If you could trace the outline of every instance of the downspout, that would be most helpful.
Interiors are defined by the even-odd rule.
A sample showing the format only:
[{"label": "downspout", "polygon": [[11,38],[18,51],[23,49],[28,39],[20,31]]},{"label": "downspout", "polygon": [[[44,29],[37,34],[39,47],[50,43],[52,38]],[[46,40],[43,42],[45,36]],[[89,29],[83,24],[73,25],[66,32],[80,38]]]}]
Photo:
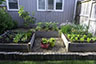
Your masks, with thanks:
[{"label": "downspout", "polygon": [[76,14],[77,2],[79,0],[75,0],[75,5],[74,10],[73,21],[75,18]]}]

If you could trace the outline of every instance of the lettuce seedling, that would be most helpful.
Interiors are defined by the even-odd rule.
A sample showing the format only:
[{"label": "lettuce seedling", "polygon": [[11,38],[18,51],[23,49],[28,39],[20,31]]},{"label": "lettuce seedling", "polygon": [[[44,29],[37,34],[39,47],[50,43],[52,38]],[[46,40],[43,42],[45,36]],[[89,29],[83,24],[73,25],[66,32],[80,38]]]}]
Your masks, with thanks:
[{"label": "lettuce seedling", "polygon": [[87,39],[88,44],[91,40],[91,38],[87,38]]}]

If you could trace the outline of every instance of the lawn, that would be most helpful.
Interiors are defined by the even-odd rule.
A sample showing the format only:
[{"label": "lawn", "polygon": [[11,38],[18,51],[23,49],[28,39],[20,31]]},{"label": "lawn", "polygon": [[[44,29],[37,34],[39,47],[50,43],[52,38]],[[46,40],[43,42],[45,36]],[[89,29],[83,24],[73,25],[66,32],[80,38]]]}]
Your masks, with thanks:
[{"label": "lawn", "polygon": [[69,60],[71,61],[67,60],[63,60],[65,61],[0,61],[0,64],[96,64],[96,61],[82,60],[84,61],[75,61]]}]

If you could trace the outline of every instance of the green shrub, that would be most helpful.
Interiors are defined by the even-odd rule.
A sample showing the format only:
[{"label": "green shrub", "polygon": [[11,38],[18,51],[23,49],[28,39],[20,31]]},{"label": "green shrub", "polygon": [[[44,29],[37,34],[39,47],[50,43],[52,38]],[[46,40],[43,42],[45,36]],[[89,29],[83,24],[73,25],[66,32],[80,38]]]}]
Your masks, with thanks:
[{"label": "green shrub", "polygon": [[0,33],[2,33],[6,30],[7,30],[17,27],[17,22],[12,20],[11,16],[2,8],[0,8]]}]

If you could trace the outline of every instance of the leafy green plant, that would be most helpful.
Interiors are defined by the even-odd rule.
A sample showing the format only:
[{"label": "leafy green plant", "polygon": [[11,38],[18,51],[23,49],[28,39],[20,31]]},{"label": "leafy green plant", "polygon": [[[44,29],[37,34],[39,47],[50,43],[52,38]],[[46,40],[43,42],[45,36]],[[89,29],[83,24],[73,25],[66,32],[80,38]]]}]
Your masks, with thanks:
[{"label": "leafy green plant", "polygon": [[35,29],[30,29],[28,32],[32,33],[36,31]]},{"label": "leafy green plant", "polygon": [[25,34],[23,33],[20,33],[16,34],[17,35],[13,38],[13,42],[18,43],[23,35]]},{"label": "leafy green plant", "polygon": [[0,9],[0,33],[2,33],[7,30],[9,30],[13,28],[17,27],[17,22],[11,19],[13,18],[7,13],[5,9],[1,8]]},{"label": "leafy green plant", "polygon": [[87,37],[88,35],[88,37],[92,37],[92,33],[88,33]]},{"label": "leafy green plant", "polygon": [[[76,41],[84,42],[84,41],[86,42],[86,41],[89,43],[89,42],[93,41],[94,42],[96,41],[96,37],[95,36],[92,36],[92,34],[88,33],[87,35],[85,34],[83,35],[82,34],[67,34],[67,36],[68,38],[71,42],[76,42]],[[89,35],[88,35],[89,34]],[[89,36],[90,35],[90,36]]]},{"label": "leafy green plant", "polygon": [[77,24],[72,24],[72,32],[78,34],[84,34],[88,33],[88,29],[86,25],[85,26]]},{"label": "leafy green plant", "polygon": [[55,22],[51,24],[52,26],[52,30],[53,30],[56,31],[54,30],[58,31],[59,30],[57,26],[58,23],[55,23]]},{"label": "leafy green plant", "polygon": [[96,37],[94,37],[90,38],[94,41],[96,41]]},{"label": "leafy green plant", "polygon": [[42,43],[44,44],[48,44],[48,40],[46,38],[42,38]]},{"label": "leafy green plant", "polygon": [[64,25],[66,26],[61,26],[61,32],[63,32],[65,34],[70,34],[71,32],[72,26],[70,25]]},{"label": "leafy green plant", "polygon": [[25,36],[20,40],[24,42],[27,41],[28,37],[26,36]]},{"label": "leafy green plant", "polygon": [[82,43],[85,39],[84,38],[80,38],[80,40]]},{"label": "leafy green plant", "polygon": [[27,42],[28,38],[30,38],[32,34],[33,33],[29,30],[28,32],[24,33],[23,38],[22,36],[21,41],[25,42],[26,40]]},{"label": "leafy green plant", "polygon": [[80,34],[77,34],[78,39],[80,36]]},{"label": "leafy green plant", "polygon": [[75,41],[78,41],[78,37],[75,37]]},{"label": "leafy green plant", "polygon": [[[22,17],[24,19],[24,24],[25,26],[28,27],[30,24],[34,24],[35,21],[36,21],[36,18],[34,18],[34,16],[31,17],[30,14],[27,11],[24,11],[24,7],[22,5],[20,9],[18,12],[20,17]],[[33,15],[34,15],[34,14]]]},{"label": "leafy green plant", "polygon": [[42,30],[42,27],[37,26],[36,29],[38,31]]},{"label": "leafy green plant", "polygon": [[58,30],[57,23],[49,22],[41,22],[37,23],[37,25],[36,30],[40,30],[38,31],[42,30],[46,30],[46,31],[50,30],[57,31]]},{"label": "leafy green plant", "polygon": [[50,28],[51,22],[45,22],[45,30],[49,30]]},{"label": "leafy green plant", "polygon": [[87,35],[84,35],[83,38],[87,38]]},{"label": "leafy green plant", "polygon": [[87,38],[87,39],[88,44],[91,40],[91,38]]},{"label": "leafy green plant", "polygon": [[38,31],[42,30],[43,26],[43,22],[38,22],[37,25],[36,30],[40,30]]},{"label": "leafy green plant", "polygon": [[73,39],[75,36],[76,38],[76,34],[72,34]]},{"label": "leafy green plant", "polygon": [[69,34],[66,36],[70,39],[71,38],[71,34]]},{"label": "leafy green plant", "polygon": [[72,37],[70,39],[72,43],[74,41],[74,37]]},{"label": "leafy green plant", "polygon": [[54,47],[55,45],[56,39],[55,38],[51,38],[47,41],[49,41],[51,47]]}]

